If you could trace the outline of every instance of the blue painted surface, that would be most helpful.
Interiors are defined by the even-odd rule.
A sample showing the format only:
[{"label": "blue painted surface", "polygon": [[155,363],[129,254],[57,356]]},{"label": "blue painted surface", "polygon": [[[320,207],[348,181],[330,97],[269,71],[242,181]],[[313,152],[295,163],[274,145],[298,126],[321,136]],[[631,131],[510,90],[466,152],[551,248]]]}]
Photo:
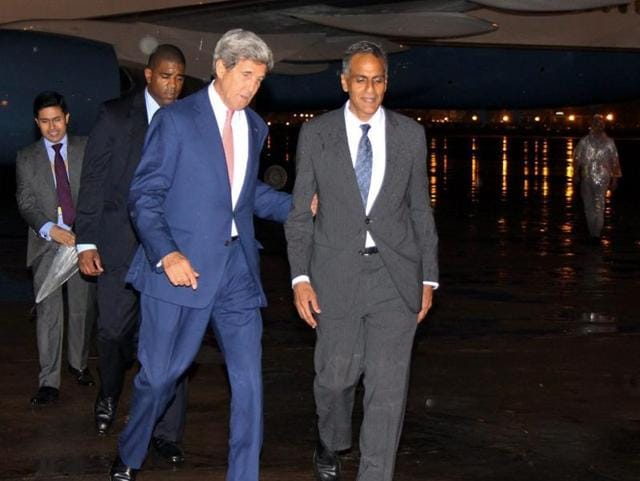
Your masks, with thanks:
[{"label": "blue painted surface", "polygon": [[[447,46],[420,46],[389,57],[389,85],[384,104],[391,108],[515,109],[586,105],[621,101],[640,98],[640,53],[623,51],[568,50],[529,48],[468,47]],[[338,80],[340,64],[334,61],[326,72],[306,76],[272,75],[265,80],[259,99],[259,108],[280,111],[335,108],[346,100]]]},{"label": "blue painted surface", "polygon": [[38,137],[33,119],[32,104],[36,95],[44,90],[56,90],[65,96],[71,115],[70,132],[79,135],[86,135],[94,124],[100,103],[110,98],[118,97],[120,90],[120,80],[117,59],[111,45],[83,39],[28,31],[0,30],[0,56],[4,66],[0,84],[0,163],[14,162],[16,150],[32,142]]}]

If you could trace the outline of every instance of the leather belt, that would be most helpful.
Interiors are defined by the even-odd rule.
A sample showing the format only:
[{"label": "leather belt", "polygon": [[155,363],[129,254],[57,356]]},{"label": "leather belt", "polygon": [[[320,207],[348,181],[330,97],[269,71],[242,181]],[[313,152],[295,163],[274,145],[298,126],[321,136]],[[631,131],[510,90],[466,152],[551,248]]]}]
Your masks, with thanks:
[{"label": "leather belt", "polygon": [[368,256],[379,253],[379,251],[377,247],[375,246],[371,247],[367,247],[359,251],[359,254],[363,256]]}]

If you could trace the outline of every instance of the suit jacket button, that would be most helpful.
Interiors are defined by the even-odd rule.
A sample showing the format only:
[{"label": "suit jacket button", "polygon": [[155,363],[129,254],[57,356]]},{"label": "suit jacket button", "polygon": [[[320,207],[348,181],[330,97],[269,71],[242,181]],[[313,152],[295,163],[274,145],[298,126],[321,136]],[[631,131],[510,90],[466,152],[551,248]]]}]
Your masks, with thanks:
[{"label": "suit jacket button", "polygon": [[365,217],[365,224],[367,224],[367,225],[371,223],[371,219],[367,217],[366,219]]}]

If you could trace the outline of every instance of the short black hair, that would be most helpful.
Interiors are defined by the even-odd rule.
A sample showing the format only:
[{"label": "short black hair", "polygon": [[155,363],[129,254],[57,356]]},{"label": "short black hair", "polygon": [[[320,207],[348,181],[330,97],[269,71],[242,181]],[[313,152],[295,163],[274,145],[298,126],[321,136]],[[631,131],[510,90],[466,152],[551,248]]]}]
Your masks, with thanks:
[{"label": "short black hair", "polygon": [[149,57],[146,68],[155,69],[159,63],[163,60],[177,63],[186,66],[186,62],[184,54],[177,46],[170,44],[162,44],[157,47]]},{"label": "short black hair", "polygon": [[53,91],[43,91],[35,97],[33,105],[33,110],[34,118],[37,118],[40,111],[41,110],[48,107],[60,107],[65,115],[68,113],[68,110],[66,102],[63,96],[57,92]]}]

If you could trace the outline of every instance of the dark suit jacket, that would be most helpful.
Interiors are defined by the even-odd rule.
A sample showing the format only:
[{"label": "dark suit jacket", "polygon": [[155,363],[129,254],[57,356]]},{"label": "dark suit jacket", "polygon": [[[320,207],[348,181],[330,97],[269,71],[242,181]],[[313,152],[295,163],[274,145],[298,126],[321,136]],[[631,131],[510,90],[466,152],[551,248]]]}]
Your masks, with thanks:
[{"label": "dark suit jacket", "polygon": [[[35,260],[47,250],[57,246],[56,242],[47,241],[39,236],[39,231],[43,225],[50,221],[54,223],[58,221],[57,209],[59,205],[52,168],[45,147],[44,140],[40,140],[19,151],[17,155],[16,166],[16,176],[17,184],[16,195],[19,211],[29,227],[27,255],[27,265],[31,266]],[[78,192],[83,164],[86,141],[86,137],[78,137],[68,136],[67,159],[69,178],[72,196],[75,204],[77,205]]]},{"label": "dark suit jacket", "polygon": [[[203,308],[211,302],[221,284],[229,251],[229,239],[233,217],[239,233],[240,242],[256,284],[260,286],[258,246],[254,234],[253,216],[284,222],[290,209],[291,202],[288,194],[278,192],[257,180],[260,152],[268,130],[264,121],[249,108],[245,109],[249,131],[248,163],[243,187],[236,205],[232,210],[231,194],[222,142],[207,91],[208,87],[161,110],[155,115],[147,133],[142,159],[132,181],[129,202],[131,217],[142,243],[132,262],[127,279],[136,289],[149,296],[186,307]],[[163,272],[156,268],[159,261],[171,251],[183,252],[200,275],[197,290],[172,286]],[[266,305],[266,299],[260,287],[259,305]]]},{"label": "dark suit jacket", "polygon": [[98,120],[91,133],[87,146],[79,196],[76,224],[77,244],[96,244],[104,266],[111,269],[128,265],[134,254],[139,242],[130,221],[127,206],[128,193],[131,180],[140,160],[146,131],[148,126],[144,92],[142,91],[129,96],[109,101],[103,104]]},{"label": "dark suit jacket", "polygon": [[[426,168],[427,162],[426,140],[423,127],[409,118],[385,109],[386,127],[386,166],[382,186],[367,217],[362,203],[348,144],[343,108],[323,115],[303,125],[299,137],[296,161],[296,180],[294,190],[294,205],[285,227],[292,277],[308,275],[316,291],[322,312],[327,315],[341,315],[352,305],[358,279],[359,251],[364,248],[366,232],[369,231],[397,289],[409,308],[418,313],[421,306],[423,281],[438,281],[437,245],[438,240],[430,203]],[[314,223],[308,207],[315,191],[319,198],[319,207]]]}]

